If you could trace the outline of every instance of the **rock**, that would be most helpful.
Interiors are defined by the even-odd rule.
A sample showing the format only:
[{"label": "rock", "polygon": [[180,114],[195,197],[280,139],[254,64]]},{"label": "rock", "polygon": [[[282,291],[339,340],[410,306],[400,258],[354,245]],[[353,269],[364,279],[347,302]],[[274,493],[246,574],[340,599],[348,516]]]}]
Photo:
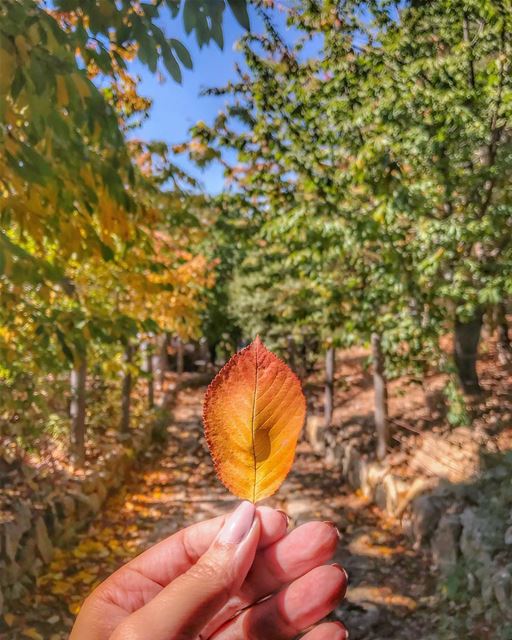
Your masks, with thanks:
[{"label": "rock", "polygon": [[72,516],[75,512],[76,506],[74,499],[69,495],[64,495],[58,500],[59,507],[63,516],[66,517]]},{"label": "rock", "polygon": [[20,540],[23,534],[23,528],[16,522],[8,522],[4,528],[4,542],[5,554],[10,561],[14,561],[18,551]]},{"label": "rock", "polygon": [[501,611],[508,619],[512,619],[512,611],[510,605],[512,598],[512,564],[509,564],[496,572],[492,579],[494,594],[499,607]]},{"label": "rock", "polygon": [[15,521],[23,533],[30,530],[32,527],[32,516],[31,511],[28,505],[24,502],[20,502],[14,507]]},{"label": "rock", "polygon": [[364,496],[371,499],[375,494],[376,489],[383,481],[386,476],[389,472],[389,468],[378,462],[371,462],[363,465],[364,473],[361,474],[361,489]]},{"label": "rock", "polygon": [[35,529],[36,539],[36,544],[40,554],[42,558],[45,563],[49,563],[53,556],[53,546],[48,534],[46,526],[42,517],[39,517],[36,521]]},{"label": "rock", "polygon": [[412,514],[411,518],[412,522],[411,528],[414,541],[415,548],[418,548],[429,541],[439,522],[441,514],[441,504],[439,498],[434,495],[421,495],[413,500],[412,505]]},{"label": "rock", "polygon": [[[78,520],[77,524],[81,524],[86,522],[91,514],[95,514],[101,509],[101,502],[98,495],[94,493],[87,495],[77,491],[73,491],[72,495],[77,505],[78,516]],[[120,478],[125,477],[121,473]]]},{"label": "rock", "polygon": [[292,499],[287,499],[285,510],[288,515],[294,524],[297,526],[316,518],[315,514],[311,512],[312,506],[310,501],[306,499]]},{"label": "rock", "polygon": [[324,418],[320,415],[307,415],[306,432],[310,443],[313,449],[317,453],[323,453],[324,449],[324,442],[322,437],[321,437],[324,425]]},{"label": "rock", "polygon": [[102,480],[100,479],[97,486],[97,490],[96,492],[99,498],[101,503],[103,503],[106,498],[108,494],[108,490],[106,486]]},{"label": "rock", "polygon": [[362,461],[358,450],[354,445],[350,444],[346,449],[343,464],[343,472],[346,477],[349,484],[353,489],[359,489],[361,486],[361,465]]},{"label": "rock", "polygon": [[5,571],[6,581],[6,585],[11,585],[18,582],[23,574],[23,572],[21,568],[17,562],[13,562],[8,564]]},{"label": "rock", "polygon": [[36,543],[35,539],[31,536],[22,546],[19,555],[19,563],[21,567],[24,571],[28,571],[33,564],[36,558]]},{"label": "rock", "polygon": [[465,559],[471,563],[477,562],[482,565],[487,565],[491,564],[491,557],[487,542],[488,528],[493,525],[486,520],[478,517],[475,510],[471,507],[467,507],[460,516],[460,521],[462,525],[462,531],[460,539],[460,549]]},{"label": "rock", "polygon": [[444,576],[456,567],[459,554],[459,540],[462,528],[459,515],[455,514],[445,514],[441,518],[433,536],[431,544],[433,559],[435,565]]}]

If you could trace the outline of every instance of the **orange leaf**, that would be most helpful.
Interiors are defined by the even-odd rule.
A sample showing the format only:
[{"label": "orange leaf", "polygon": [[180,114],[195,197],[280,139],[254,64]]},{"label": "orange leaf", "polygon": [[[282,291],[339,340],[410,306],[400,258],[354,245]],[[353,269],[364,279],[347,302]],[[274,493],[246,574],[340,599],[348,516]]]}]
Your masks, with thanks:
[{"label": "orange leaf", "polygon": [[298,437],[304,422],[306,405],[300,382],[286,364],[265,348],[258,336],[255,341],[231,358],[211,383],[205,397],[203,417],[205,428],[205,434],[218,476],[225,486],[236,496],[255,502],[273,494],[283,482],[292,465]]}]

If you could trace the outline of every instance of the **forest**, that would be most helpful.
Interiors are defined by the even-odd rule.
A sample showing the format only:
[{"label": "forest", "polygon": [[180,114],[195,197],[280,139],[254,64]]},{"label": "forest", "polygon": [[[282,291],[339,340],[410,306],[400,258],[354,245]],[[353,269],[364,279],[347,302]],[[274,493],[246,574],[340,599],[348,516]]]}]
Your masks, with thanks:
[{"label": "forest", "polygon": [[[353,640],[512,637],[512,315],[512,4],[507,0],[3,0],[0,4],[0,640],[67,638],[80,605],[90,590],[122,563],[182,526],[223,513],[234,504],[214,475],[200,423],[205,387],[230,357],[258,337],[298,375],[306,396],[307,416],[291,475],[269,503],[287,512],[293,527],[313,519],[335,521],[342,536],[335,558],[349,570],[347,598],[330,617],[344,622]],[[189,42],[206,58],[213,47],[239,56],[227,83],[214,87],[205,76],[199,101],[216,96],[218,109],[182,132],[180,143],[144,138],[141,132],[154,107],[137,70],[178,86],[197,73]],[[224,179],[221,193],[208,193],[196,175],[221,165]],[[243,32],[236,43],[229,40],[228,22]]]}]

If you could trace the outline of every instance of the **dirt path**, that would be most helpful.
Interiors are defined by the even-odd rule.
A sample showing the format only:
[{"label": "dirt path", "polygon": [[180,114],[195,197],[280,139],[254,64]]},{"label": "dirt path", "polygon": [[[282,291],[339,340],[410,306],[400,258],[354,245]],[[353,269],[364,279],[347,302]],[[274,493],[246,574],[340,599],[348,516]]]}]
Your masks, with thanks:
[{"label": "dirt path", "polygon": [[[155,542],[188,524],[217,515],[232,508],[236,502],[217,481],[201,436],[200,421],[203,388],[181,392],[165,449],[144,461],[121,492],[110,498],[88,531],[82,533],[73,548],[58,552],[47,573],[39,578],[36,592],[20,599],[19,610],[7,620],[11,628],[0,632],[0,640],[36,639],[63,640],[67,637],[79,604],[93,587],[123,563]],[[396,524],[385,519],[362,499],[349,492],[340,477],[325,469],[306,444],[301,442],[294,470],[276,498],[269,500],[269,504],[286,509],[295,525],[313,518],[335,521],[343,535],[336,559],[346,567],[350,577],[348,600],[335,612],[348,626],[352,640],[403,639],[426,639],[430,612],[428,608],[432,586],[426,559],[410,550]]]}]

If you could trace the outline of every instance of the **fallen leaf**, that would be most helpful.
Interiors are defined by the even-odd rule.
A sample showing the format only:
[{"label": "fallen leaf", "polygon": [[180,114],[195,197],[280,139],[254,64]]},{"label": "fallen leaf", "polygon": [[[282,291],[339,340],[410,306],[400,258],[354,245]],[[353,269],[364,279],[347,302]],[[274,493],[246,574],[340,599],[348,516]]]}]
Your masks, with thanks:
[{"label": "fallen leaf", "polygon": [[11,613],[5,613],[3,616],[4,620],[8,627],[12,627],[16,619],[14,615]]},{"label": "fallen leaf", "polygon": [[299,433],[304,423],[306,404],[299,380],[286,364],[265,348],[260,339],[256,338],[254,342],[231,358],[211,383],[205,396],[203,416],[206,438],[219,479],[235,496],[255,502],[273,494],[283,482],[292,465]]},{"label": "fallen leaf", "polygon": [[44,640],[43,636],[34,628],[33,627],[30,627],[22,629],[22,635],[27,638],[29,638],[33,640]]}]

